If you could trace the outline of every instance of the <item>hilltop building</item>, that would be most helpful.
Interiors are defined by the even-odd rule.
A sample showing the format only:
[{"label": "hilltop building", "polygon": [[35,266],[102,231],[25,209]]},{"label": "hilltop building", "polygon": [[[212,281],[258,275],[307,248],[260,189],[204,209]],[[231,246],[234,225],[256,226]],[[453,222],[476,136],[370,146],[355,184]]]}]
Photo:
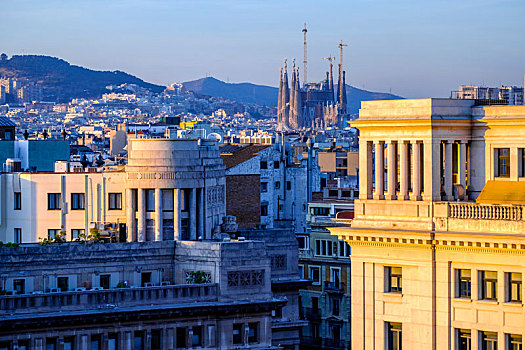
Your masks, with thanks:
[{"label": "hilltop building", "polygon": [[479,100],[422,99],[363,102],[358,120],[351,124],[360,130],[359,153],[359,199],[354,201],[355,219],[338,221],[339,225],[327,229],[351,245],[352,349],[522,349],[525,325],[523,297],[525,262],[524,180],[525,176],[525,106],[479,106]]},{"label": "hilltop building", "polygon": [[453,91],[452,94],[456,99],[472,99],[495,100],[500,100],[505,101],[506,104],[511,105],[522,105],[525,103],[524,98],[524,89],[521,87],[503,85],[497,88],[478,86],[462,86],[459,87],[458,91]]}]

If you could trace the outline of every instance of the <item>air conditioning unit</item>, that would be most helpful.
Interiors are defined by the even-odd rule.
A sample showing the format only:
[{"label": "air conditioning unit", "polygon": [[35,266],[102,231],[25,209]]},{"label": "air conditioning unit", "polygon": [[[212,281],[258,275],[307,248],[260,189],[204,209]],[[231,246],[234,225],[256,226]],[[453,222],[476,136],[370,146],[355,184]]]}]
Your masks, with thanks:
[{"label": "air conditioning unit", "polygon": [[170,285],[170,282],[168,281],[162,281],[161,284],[161,286],[166,286]]},{"label": "air conditioning unit", "polygon": [[86,291],[86,288],[82,287],[79,287],[74,290],[78,292],[82,291]]},{"label": "air conditioning unit", "polygon": [[61,291],[61,289],[59,288],[51,288],[50,292],[53,293],[60,293]]},{"label": "air conditioning unit", "polygon": [[96,291],[103,290],[103,287],[93,287],[92,290]]},{"label": "air conditioning unit", "polygon": [[146,282],[145,284],[144,282],[144,287],[152,287],[153,285],[153,283],[151,282]]},{"label": "air conditioning unit", "polygon": [[12,290],[7,290],[9,291],[6,291],[5,295],[16,295],[16,291]]}]

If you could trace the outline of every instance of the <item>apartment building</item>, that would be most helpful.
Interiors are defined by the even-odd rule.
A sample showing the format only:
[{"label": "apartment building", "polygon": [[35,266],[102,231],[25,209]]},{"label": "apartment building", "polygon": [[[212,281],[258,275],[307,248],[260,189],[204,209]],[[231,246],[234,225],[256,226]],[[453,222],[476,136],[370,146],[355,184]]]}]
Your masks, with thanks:
[{"label": "apartment building", "polygon": [[355,219],[338,221],[339,226],[328,227],[331,233],[351,245],[352,347],[358,349],[522,349],[525,326],[522,279],[525,272],[525,222],[524,218],[525,168],[525,106],[476,106],[474,100],[421,99],[409,100],[363,102],[358,119],[352,123],[360,131],[359,152],[360,159],[359,186],[359,199],[355,201]]}]

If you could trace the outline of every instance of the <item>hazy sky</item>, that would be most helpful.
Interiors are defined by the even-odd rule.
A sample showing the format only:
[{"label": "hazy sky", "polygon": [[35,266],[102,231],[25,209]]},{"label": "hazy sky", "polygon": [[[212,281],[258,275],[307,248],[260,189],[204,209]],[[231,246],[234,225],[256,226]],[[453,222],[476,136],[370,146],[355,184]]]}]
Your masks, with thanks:
[{"label": "hazy sky", "polygon": [[250,82],[276,86],[284,56],[302,62],[302,28],[305,21],[308,27],[308,80],[322,80],[328,63],[321,58],[338,54],[337,44],[341,39],[346,43],[344,64],[349,84],[369,90],[392,92],[405,97],[445,97],[460,84],[484,84],[494,86],[504,83],[522,86],[525,69],[525,0],[347,0],[343,1],[313,0],[216,0],[0,0],[0,50],[10,55],[25,53],[57,56],[77,65],[103,70],[122,70],[154,83],[165,84],[196,79],[208,75],[232,82]]}]

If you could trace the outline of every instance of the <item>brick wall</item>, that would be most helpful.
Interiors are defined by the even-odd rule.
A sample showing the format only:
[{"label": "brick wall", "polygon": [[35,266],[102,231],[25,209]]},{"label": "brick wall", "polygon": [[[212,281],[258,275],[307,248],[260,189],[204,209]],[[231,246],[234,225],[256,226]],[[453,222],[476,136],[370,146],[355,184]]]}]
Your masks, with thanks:
[{"label": "brick wall", "polygon": [[260,175],[256,174],[250,175],[226,175],[226,209],[227,215],[232,215],[237,217],[237,222],[240,228],[253,228],[260,224]]}]

